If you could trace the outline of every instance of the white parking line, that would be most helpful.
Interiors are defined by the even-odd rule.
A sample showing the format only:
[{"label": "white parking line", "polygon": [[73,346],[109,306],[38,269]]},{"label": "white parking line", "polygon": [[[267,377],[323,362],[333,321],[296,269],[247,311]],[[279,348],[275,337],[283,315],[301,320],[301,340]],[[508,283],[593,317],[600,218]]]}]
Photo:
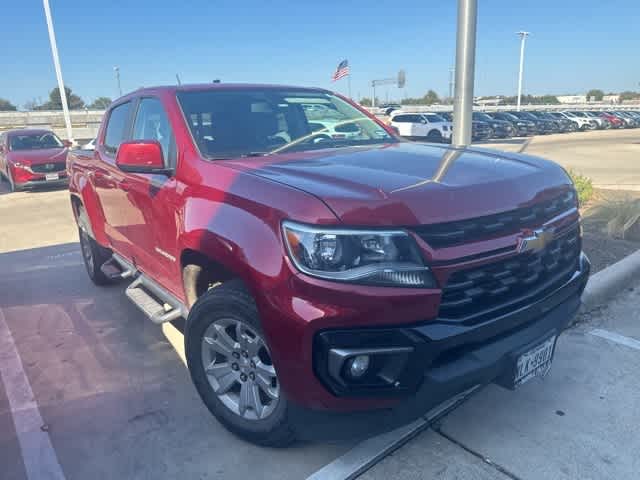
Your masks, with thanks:
[{"label": "white parking line", "polygon": [[368,439],[360,443],[340,457],[320,469],[307,478],[307,480],[351,480],[356,478],[392,452],[396,450],[427,428],[436,421],[469,398],[480,386],[478,385],[442,403],[430,411],[424,416],[409,424],[391,431]]},{"label": "white parking line", "polygon": [[42,428],[44,424],[13,339],[1,309],[0,310],[0,379],[4,386],[8,399],[14,425],[22,454],[23,463],[29,480],[64,480],[64,475],[52,445],[49,435],[46,430]]},{"label": "white parking line", "polygon": [[640,350],[640,341],[635,339],[612,332],[605,330],[599,329],[595,329],[589,332],[592,335],[607,339],[613,342],[621,344],[634,349]]}]

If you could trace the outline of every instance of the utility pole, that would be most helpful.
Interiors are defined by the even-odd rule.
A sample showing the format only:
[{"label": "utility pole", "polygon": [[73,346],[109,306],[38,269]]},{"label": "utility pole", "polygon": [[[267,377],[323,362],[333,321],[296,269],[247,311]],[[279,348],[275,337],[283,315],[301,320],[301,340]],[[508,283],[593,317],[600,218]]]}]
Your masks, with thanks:
[{"label": "utility pole", "polygon": [[115,74],[116,80],[119,96],[122,96],[122,91],[120,77],[120,73],[119,66],[115,66],[113,67]]},{"label": "utility pole", "polygon": [[59,58],[56,39],[52,19],[51,12],[48,0],[43,0],[43,3],[48,30],[49,38],[52,52],[53,62],[60,94],[67,136],[67,138],[70,142],[74,142],[70,117],[68,106],[67,98],[62,75]]},{"label": "utility pole", "polygon": [[518,87],[517,104],[517,111],[520,111],[521,107],[522,86],[523,80],[524,55],[526,38],[531,32],[521,31],[517,33],[521,39],[520,57],[519,70]]},{"label": "utility pole", "polygon": [[458,15],[455,74],[455,88],[453,130],[452,143],[457,146],[465,146],[471,144],[474,81],[477,15],[477,0],[458,0]]}]

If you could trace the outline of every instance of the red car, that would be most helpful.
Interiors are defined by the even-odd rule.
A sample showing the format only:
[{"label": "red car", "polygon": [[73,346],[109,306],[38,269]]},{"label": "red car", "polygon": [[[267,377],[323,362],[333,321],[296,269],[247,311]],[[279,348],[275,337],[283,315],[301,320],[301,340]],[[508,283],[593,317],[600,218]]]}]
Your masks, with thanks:
[{"label": "red car", "polygon": [[[456,394],[490,381],[512,388],[549,370],[557,338],[577,311],[589,271],[589,261],[582,252],[576,191],[565,171],[553,162],[523,155],[411,143],[399,139],[389,128],[348,100],[327,90],[277,86],[213,84],[141,89],[114,102],[105,115],[93,152],[70,152],[68,162],[71,198],[87,272],[96,284],[127,281],[126,295],[156,324],[185,318],[185,350],[191,377],[204,403],[220,422],[243,438],[264,445],[286,445],[297,437],[313,436],[311,425],[332,427],[337,436],[360,422],[386,429],[412,419]],[[357,125],[359,134],[340,139],[312,125],[326,121],[334,125]]]},{"label": "red car", "polygon": [[66,161],[68,142],[63,142],[52,131],[37,129],[23,129],[4,132],[0,135],[0,173],[9,181],[11,191],[43,185],[52,186],[63,186],[67,184]]},{"label": "red car", "polygon": [[610,122],[611,126],[611,128],[624,128],[625,126],[625,122],[617,116],[606,112],[597,112],[600,116]]}]

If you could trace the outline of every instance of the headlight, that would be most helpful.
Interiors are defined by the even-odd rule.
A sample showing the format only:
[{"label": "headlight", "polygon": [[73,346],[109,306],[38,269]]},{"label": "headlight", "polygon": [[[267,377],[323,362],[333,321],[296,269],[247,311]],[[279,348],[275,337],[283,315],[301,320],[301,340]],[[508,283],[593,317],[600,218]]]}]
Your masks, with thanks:
[{"label": "headlight", "polygon": [[490,125],[493,126],[491,127],[495,129],[499,128],[500,125],[498,123],[494,123]]},{"label": "headlight", "polygon": [[429,269],[425,266],[417,246],[412,237],[402,230],[392,231],[338,229],[307,226],[287,221],[283,225],[283,236],[290,258],[299,270],[311,276],[337,281],[382,286],[436,288],[435,281]]}]

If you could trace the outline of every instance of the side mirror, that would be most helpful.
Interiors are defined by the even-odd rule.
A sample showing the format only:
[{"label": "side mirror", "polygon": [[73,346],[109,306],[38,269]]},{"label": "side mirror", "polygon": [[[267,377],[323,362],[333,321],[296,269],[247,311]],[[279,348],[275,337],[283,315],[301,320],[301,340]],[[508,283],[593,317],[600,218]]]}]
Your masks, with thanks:
[{"label": "side mirror", "polygon": [[71,141],[67,140],[63,140],[62,143],[65,148],[70,148],[74,145],[73,144]]},{"label": "side mirror", "polygon": [[168,175],[173,171],[165,167],[161,145],[158,141],[144,140],[142,141],[134,141],[124,142],[119,146],[116,157],[116,164],[121,171],[132,173],[155,174],[161,174]]}]

